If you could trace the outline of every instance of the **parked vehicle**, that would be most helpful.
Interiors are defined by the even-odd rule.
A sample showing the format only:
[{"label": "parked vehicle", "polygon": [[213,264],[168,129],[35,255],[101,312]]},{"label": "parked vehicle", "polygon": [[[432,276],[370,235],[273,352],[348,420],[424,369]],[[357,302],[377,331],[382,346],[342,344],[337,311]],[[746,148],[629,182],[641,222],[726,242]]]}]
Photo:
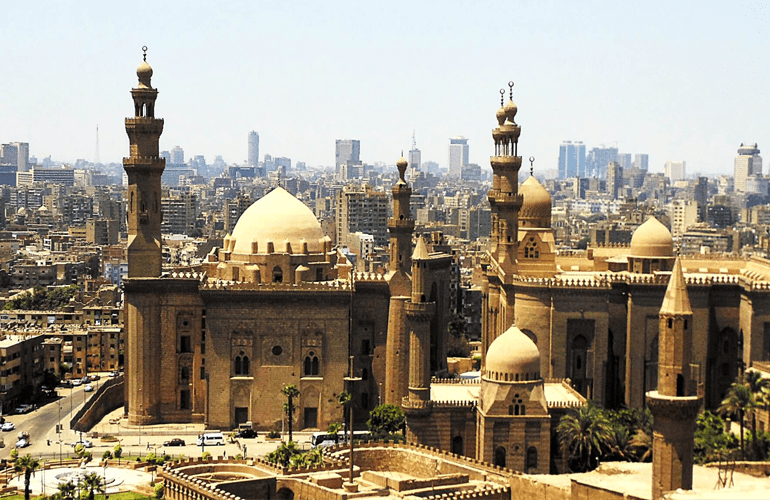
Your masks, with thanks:
[{"label": "parked vehicle", "polygon": [[90,440],[86,439],[82,439],[82,440],[71,443],[71,445],[74,449],[78,444],[82,444],[84,448],[92,448],[93,444]]},{"label": "parked vehicle", "polygon": [[95,389],[94,388],[91,384],[88,384],[84,386],[84,391],[87,392],[91,392]]},{"label": "parked vehicle", "polygon": [[82,380],[78,379],[72,379],[71,381],[71,385],[74,387],[79,386],[82,384]]},{"label": "parked vehicle", "polygon": [[206,433],[198,437],[196,442],[197,446],[220,445],[225,445],[225,441],[224,436],[221,432],[216,432],[212,433]]},{"label": "parked vehicle", "polygon": [[252,438],[256,438],[258,434],[255,430],[249,428],[247,429],[243,429],[239,430],[236,434],[236,437],[241,438],[245,438],[249,439]]},{"label": "parked vehicle", "polygon": [[185,441],[179,438],[174,438],[172,439],[164,442],[163,445],[166,446],[185,446]]},{"label": "parked vehicle", "polygon": [[33,405],[23,404],[25,405],[21,405],[13,411],[17,414],[23,414],[31,412],[34,408]]},{"label": "parked vehicle", "polygon": [[5,431],[3,432],[11,431],[15,429],[15,426],[13,422],[7,421],[6,422],[1,425],[3,426],[0,426],[0,430]]}]

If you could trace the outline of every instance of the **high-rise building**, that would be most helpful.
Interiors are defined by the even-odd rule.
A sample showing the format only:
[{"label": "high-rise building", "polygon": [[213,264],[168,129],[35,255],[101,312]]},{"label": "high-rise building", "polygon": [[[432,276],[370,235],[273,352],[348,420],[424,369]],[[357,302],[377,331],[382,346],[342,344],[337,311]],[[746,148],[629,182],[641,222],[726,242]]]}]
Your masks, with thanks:
[{"label": "high-rise building", "polygon": [[684,180],[686,176],[686,161],[667,161],[664,165],[664,174],[672,183],[680,180]]},{"label": "high-rise building", "polygon": [[411,177],[414,178],[420,170],[421,160],[421,151],[417,148],[416,143],[416,139],[413,133],[413,140],[412,147],[409,151],[408,159],[409,167],[411,173]]},{"label": "high-rise building", "polygon": [[180,146],[176,146],[170,151],[171,159],[171,164],[184,164],[184,150]]},{"label": "high-rise building", "polygon": [[248,135],[248,146],[247,165],[251,167],[257,168],[259,164],[259,134],[255,131],[251,131]]},{"label": "high-rise building", "polygon": [[746,180],[750,177],[762,174],[762,161],[757,143],[750,144],[746,143],[741,143],[736,157],[734,163],[734,190],[737,192],[746,192]]},{"label": "high-rise building", "polygon": [[599,147],[597,148],[592,148],[586,158],[586,169],[585,176],[590,177],[592,176],[606,179],[608,164],[613,161],[618,161],[618,148],[613,148]]},{"label": "high-rise building", "polygon": [[0,147],[0,164],[6,164],[15,166],[19,172],[25,172],[29,170],[29,144],[24,142],[12,142],[14,143],[4,144]]},{"label": "high-rise building", "polygon": [[618,163],[622,169],[627,170],[633,167],[632,157],[632,153],[619,153]]},{"label": "high-rise building", "polygon": [[467,165],[469,161],[469,148],[467,143],[467,139],[461,136],[450,138],[448,165],[450,175],[461,176],[463,166]]},{"label": "high-rise building", "polygon": [[608,192],[613,199],[617,199],[619,190],[623,185],[623,167],[617,162],[613,161],[609,163],[607,171],[607,180],[606,184]]},{"label": "high-rise building", "polygon": [[560,145],[559,152],[559,178],[564,179],[572,177],[585,177],[586,155],[585,146],[582,141],[565,141]]},{"label": "high-rise building", "polygon": [[340,166],[346,163],[360,164],[360,140],[345,139],[343,140],[336,140],[335,164],[336,168],[336,172],[339,172]]},{"label": "high-rise building", "polygon": [[360,232],[373,235],[376,246],[386,246],[388,239],[387,227],[388,213],[388,197],[385,192],[375,191],[369,186],[347,185],[337,195],[336,219],[337,239],[338,244],[344,244],[349,233]]},{"label": "high-rise building", "polygon": [[648,166],[649,154],[635,154],[634,161],[634,167],[638,169],[642,170],[646,172],[648,170]]}]

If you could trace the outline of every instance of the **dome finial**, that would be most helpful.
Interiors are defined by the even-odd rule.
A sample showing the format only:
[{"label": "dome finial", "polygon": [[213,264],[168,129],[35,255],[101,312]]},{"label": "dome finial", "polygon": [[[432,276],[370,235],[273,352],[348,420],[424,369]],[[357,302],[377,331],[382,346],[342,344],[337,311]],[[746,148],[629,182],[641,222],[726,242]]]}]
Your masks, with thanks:
[{"label": "dome finial", "polygon": [[143,46],[142,48],[143,54],[143,61],[147,62],[146,61],[146,57],[148,48],[147,46]]},{"label": "dome finial", "polygon": [[504,106],[504,101],[505,89],[503,88],[500,89],[501,99],[501,107]]},{"label": "dome finial", "polygon": [[512,91],[514,84],[514,82],[513,81],[509,81],[508,84],[510,91],[509,97],[511,101],[512,99]]},{"label": "dome finial", "polygon": [[533,172],[534,166],[533,166],[535,159],[535,157],[534,156],[530,156],[529,159],[531,165],[530,166],[530,175],[533,176]]}]

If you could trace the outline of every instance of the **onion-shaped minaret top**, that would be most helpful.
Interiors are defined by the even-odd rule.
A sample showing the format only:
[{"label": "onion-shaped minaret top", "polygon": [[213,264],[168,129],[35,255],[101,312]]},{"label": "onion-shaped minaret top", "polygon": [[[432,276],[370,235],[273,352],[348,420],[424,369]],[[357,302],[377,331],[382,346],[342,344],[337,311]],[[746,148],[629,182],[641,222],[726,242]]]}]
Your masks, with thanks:
[{"label": "onion-shaped minaret top", "polygon": [[142,46],[143,54],[143,59],[142,63],[138,66],[137,70],[137,74],[139,81],[139,88],[151,88],[151,78],[153,74],[153,71],[150,65],[146,62],[146,58],[147,46]]}]

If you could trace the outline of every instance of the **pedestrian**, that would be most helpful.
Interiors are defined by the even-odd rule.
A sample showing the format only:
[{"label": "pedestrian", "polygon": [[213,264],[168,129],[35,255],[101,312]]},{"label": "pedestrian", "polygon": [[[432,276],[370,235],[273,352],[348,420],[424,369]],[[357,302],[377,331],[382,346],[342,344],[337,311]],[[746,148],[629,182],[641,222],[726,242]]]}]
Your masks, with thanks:
[{"label": "pedestrian", "polygon": [[226,450],[223,450],[223,458],[226,459],[227,459],[227,454]]},{"label": "pedestrian", "polygon": [[50,446],[50,439],[47,439],[47,446]]},{"label": "pedestrian", "polygon": [[150,445],[148,441],[147,444],[146,448],[149,452],[150,449]]}]

